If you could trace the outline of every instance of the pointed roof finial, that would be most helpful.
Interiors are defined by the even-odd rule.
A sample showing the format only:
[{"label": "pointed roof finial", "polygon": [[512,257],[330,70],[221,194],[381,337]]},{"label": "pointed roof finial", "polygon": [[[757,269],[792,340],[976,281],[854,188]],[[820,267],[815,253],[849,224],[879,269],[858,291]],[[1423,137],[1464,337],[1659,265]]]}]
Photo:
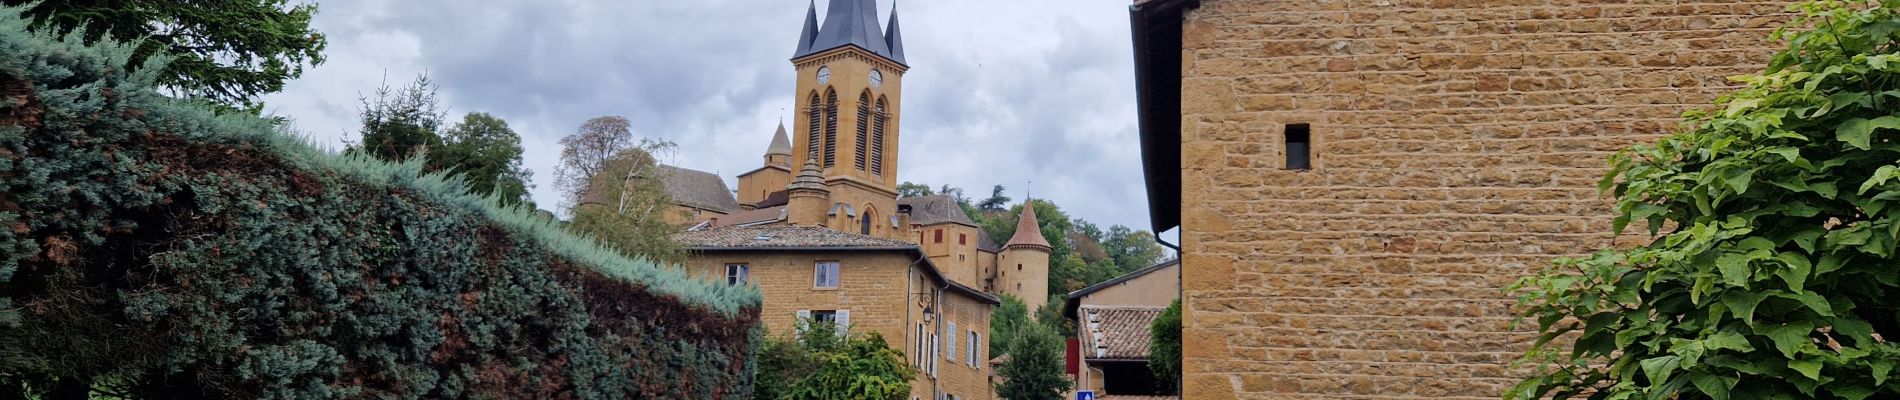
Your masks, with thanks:
[{"label": "pointed roof finial", "polygon": [[795,57],[801,56],[810,51],[818,33],[819,29],[815,5],[815,0],[809,2],[807,18],[805,20],[803,29],[798,42],[798,46],[795,52]]},{"label": "pointed roof finial", "polygon": [[809,46],[801,46],[801,50],[792,58],[797,59],[838,48],[848,46],[856,46],[876,55],[902,63],[899,58],[894,57],[887,37],[882,31],[877,21],[876,0],[830,0],[825,19],[821,28],[817,29],[817,33]]},{"label": "pointed roof finial", "polygon": [[890,51],[889,57],[893,60],[900,64],[907,64],[903,47],[899,24],[898,14],[895,0],[893,0],[893,5],[890,17],[886,27],[886,31],[884,40],[887,47]]},{"label": "pointed roof finial", "polygon": [[1023,210],[1020,215],[1016,231],[1005,247],[1026,246],[1038,246],[1047,251],[1053,248],[1043,236],[1035,212],[1033,199],[1026,199],[1023,205]]},{"label": "pointed roof finial", "polygon": [[790,145],[786,128],[782,120],[781,120],[768,148],[767,155],[784,155],[789,156],[793,153]]}]

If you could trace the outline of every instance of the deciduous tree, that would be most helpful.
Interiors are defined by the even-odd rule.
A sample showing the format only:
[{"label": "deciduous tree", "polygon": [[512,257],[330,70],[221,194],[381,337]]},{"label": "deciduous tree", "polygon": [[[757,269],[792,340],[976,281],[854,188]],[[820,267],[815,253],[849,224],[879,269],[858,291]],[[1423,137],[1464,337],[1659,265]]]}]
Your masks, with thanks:
[{"label": "deciduous tree", "polygon": [[1009,340],[1014,337],[1015,333],[1021,326],[1031,323],[1026,304],[1014,296],[1007,294],[1000,294],[1001,304],[991,313],[990,334],[990,353],[992,358],[1007,354]]},{"label": "deciduous tree", "polygon": [[1063,369],[1064,346],[1061,338],[1048,328],[1037,324],[1028,324],[1018,331],[1009,346],[1011,355],[996,372],[1005,380],[997,385],[998,397],[1016,400],[1060,400],[1072,385]]},{"label": "deciduous tree", "polygon": [[468,184],[472,193],[495,196],[508,205],[522,204],[534,208],[528,191],[531,187],[532,172],[522,167],[520,137],[502,119],[487,113],[474,112],[466,115],[460,123],[444,132],[442,149],[430,154],[442,168],[462,176]]},{"label": "deciduous tree", "polygon": [[664,214],[673,202],[664,190],[662,172],[653,154],[674,147],[670,142],[643,141],[638,146],[623,149],[592,169],[596,171],[592,181],[583,187],[592,188],[570,210],[573,219],[568,228],[580,235],[592,238],[627,255],[662,262],[675,263],[684,261],[684,248],[673,238],[683,229],[666,221]]},{"label": "deciduous tree", "polygon": [[1159,391],[1165,394],[1174,394],[1178,392],[1181,377],[1182,349],[1182,336],[1181,301],[1177,299],[1151,324],[1149,365],[1155,376]]},{"label": "deciduous tree", "polygon": [[638,145],[632,134],[630,121],[623,117],[615,116],[604,116],[587,120],[575,133],[560,139],[563,149],[560,163],[556,170],[556,187],[565,192],[567,202],[577,202],[587,192],[589,185],[604,168],[608,161],[621,156],[621,151]]}]

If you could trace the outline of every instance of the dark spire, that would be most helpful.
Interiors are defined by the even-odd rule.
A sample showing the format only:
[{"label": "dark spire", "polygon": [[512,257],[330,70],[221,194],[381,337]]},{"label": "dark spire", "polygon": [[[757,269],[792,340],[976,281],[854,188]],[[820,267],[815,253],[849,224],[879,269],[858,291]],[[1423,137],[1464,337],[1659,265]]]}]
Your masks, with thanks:
[{"label": "dark spire", "polygon": [[804,27],[799,39],[795,57],[804,55],[809,52],[818,32],[818,25],[815,4],[814,0],[809,5],[807,17],[804,23]]},{"label": "dark spire", "polygon": [[801,46],[801,50],[793,59],[799,58],[846,46],[856,46],[875,54],[902,63],[901,57],[894,56],[887,37],[883,34],[877,21],[876,0],[830,0],[823,24],[809,46]]},{"label": "dark spire", "polygon": [[899,64],[907,64],[902,43],[899,25],[898,15],[895,1],[893,1],[893,8],[889,20],[886,27],[885,40],[887,46],[890,51],[889,57]]}]

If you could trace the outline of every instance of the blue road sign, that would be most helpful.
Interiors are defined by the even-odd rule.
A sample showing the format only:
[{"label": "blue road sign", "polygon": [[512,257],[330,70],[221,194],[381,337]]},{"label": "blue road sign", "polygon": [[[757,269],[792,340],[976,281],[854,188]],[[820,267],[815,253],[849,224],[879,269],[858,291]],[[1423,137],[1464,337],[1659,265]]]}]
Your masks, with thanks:
[{"label": "blue road sign", "polygon": [[1094,400],[1096,397],[1093,391],[1083,390],[1076,392],[1076,400]]}]

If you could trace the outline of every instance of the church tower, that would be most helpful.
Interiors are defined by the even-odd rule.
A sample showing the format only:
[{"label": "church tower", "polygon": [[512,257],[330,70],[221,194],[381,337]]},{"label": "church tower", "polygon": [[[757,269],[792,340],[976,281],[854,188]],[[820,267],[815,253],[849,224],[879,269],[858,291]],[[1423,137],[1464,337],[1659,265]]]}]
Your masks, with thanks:
[{"label": "church tower", "polygon": [[781,121],[765,153],[762,167],[740,175],[737,199],[741,207],[749,210],[754,205],[763,201],[773,193],[786,189],[792,178],[793,152],[785,125]]},{"label": "church tower", "polygon": [[823,218],[825,225],[837,230],[893,238],[902,227],[895,227],[896,195],[902,77],[907,70],[896,11],[891,12],[887,28],[879,29],[875,0],[831,0],[821,27],[814,2],[809,9],[792,61],[797,74],[795,98],[798,119],[792,143],[791,165],[804,165],[815,160],[831,199]]},{"label": "church tower", "polygon": [[1030,311],[1040,309],[1049,299],[1048,287],[1050,258],[1054,249],[1043,236],[1035,212],[1033,199],[1024,202],[1015,233],[1004,247],[997,261],[997,284],[991,292],[1011,294],[1024,302]]}]

